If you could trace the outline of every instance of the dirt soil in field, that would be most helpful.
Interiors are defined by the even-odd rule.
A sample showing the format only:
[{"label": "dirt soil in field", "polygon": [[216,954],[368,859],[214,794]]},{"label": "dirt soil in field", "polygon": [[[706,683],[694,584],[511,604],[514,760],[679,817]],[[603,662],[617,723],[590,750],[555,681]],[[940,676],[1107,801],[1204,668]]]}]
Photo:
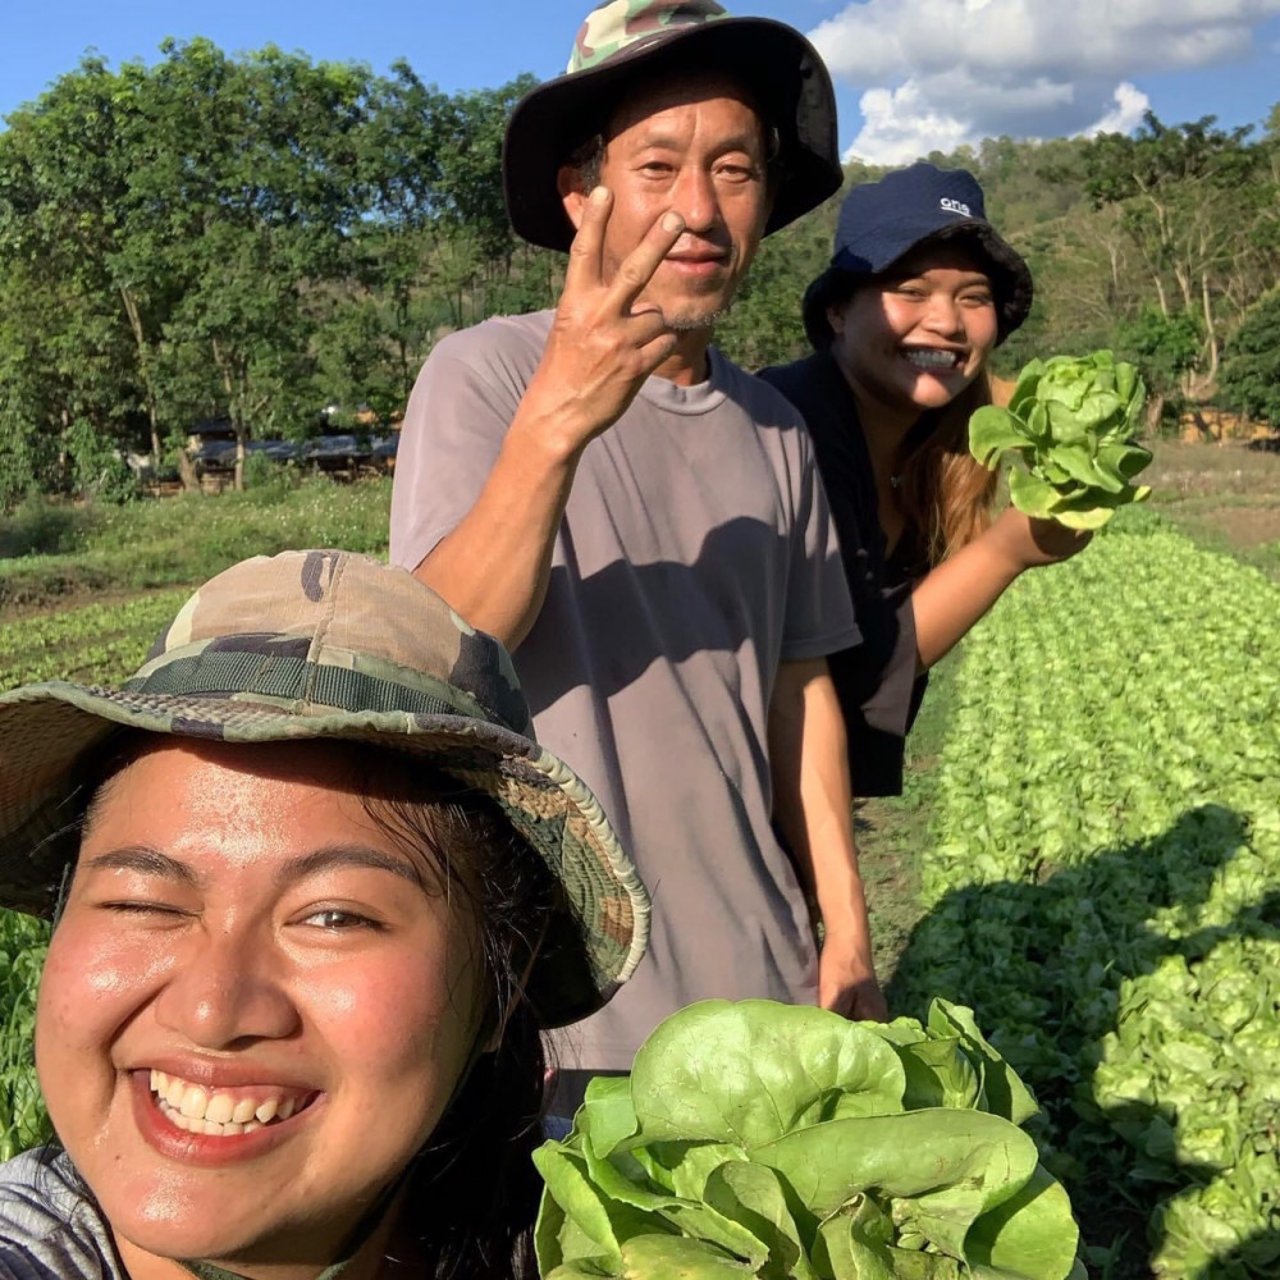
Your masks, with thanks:
[{"label": "dirt soil in field", "polygon": [[1251,448],[1241,443],[1219,445],[1160,441],[1154,446],[1155,460],[1143,479],[1153,486],[1152,507],[1203,544],[1232,553],[1259,567],[1280,581],[1280,451]]},{"label": "dirt soil in field", "polygon": [[1233,546],[1247,548],[1274,541],[1280,541],[1280,498],[1275,504],[1256,508],[1243,508],[1225,507],[1206,513],[1206,519],[1214,519]]}]

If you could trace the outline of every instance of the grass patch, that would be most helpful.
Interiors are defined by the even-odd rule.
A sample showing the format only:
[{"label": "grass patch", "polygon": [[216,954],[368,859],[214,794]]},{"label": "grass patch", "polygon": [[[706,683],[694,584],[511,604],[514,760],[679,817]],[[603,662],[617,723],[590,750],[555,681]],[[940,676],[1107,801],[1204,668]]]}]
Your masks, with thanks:
[{"label": "grass patch", "polygon": [[166,586],[196,585],[243,558],[295,548],[333,547],[371,554],[383,554],[387,546],[391,482],[380,478],[340,486],[324,478],[309,478],[293,484],[219,495],[190,495],[158,500],[144,500],[117,507],[76,508],[29,504],[0,525],[0,547],[51,548],[51,554],[35,550],[0,561],[0,608],[10,610],[46,608],[79,593],[135,593]]},{"label": "grass patch", "polygon": [[1142,475],[1141,482],[1153,486],[1155,500],[1166,503],[1198,496],[1211,496],[1219,501],[1234,495],[1273,495],[1280,492],[1280,453],[1250,448],[1243,442],[1215,445],[1156,440],[1151,446],[1154,457],[1152,464]]}]

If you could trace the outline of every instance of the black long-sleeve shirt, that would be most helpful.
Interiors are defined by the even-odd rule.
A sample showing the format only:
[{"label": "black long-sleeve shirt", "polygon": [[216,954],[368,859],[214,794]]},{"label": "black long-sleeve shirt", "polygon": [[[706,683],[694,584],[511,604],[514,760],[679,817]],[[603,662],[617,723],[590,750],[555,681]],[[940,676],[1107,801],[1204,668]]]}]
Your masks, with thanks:
[{"label": "black long-sleeve shirt", "polygon": [[880,521],[872,463],[852,391],[831,354],[823,351],[789,365],[764,369],[759,375],[782,392],[805,417],[837,531],[862,643],[827,658],[846,723],[853,792],[856,797],[896,795],[902,792],[905,739],[919,709],[927,684],[927,674],[917,674],[918,658],[911,590],[929,570],[927,551],[915,530],[907,529],[889,553]]}]

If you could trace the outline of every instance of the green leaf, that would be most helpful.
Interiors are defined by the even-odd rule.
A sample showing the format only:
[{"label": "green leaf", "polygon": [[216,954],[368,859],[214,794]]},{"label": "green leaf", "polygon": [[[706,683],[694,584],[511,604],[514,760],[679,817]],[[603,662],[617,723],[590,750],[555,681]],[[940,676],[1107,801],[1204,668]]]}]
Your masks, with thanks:
[{"label": "green leaf", "polygon": [[[563,1259],[598,1258],[603,1266],[617,1268],[621,1263],[621,1250],[606,1201],[586,1175],[585,1160],[567,1151],[560,1143],[548,1142],[534,1151],[533,1160],[547,1188],[535,1233],[540,1268],[544,1273]],[[565,1235],[569,1229],[573,1232],[573,1248],[566,1248]],[[545,1204],[548,1196],[556,1203],[554,1210]]]},{"label": "green leaf", "polygon": [[852,1217],[839,1215],[825,1221],[819,1229],[819,1240],[815,1250],[815,1260],[826,1274],[837,1280],[895,1280],[896,1274],[888,1246],[871,1244],[857,1232]]},{"label": "green leaf", "polygon": [[733,1144],[698,1142],[655,1142],[644,1148],[633,1148],[630,1153],[644,1164],[653,1179],[682,1198],[695,1200],[703,1197],[707,1180],[714,1171],[729,1160],[746,1160],[746,1154],[742,1148]]},{"label": "green leaf", "polygon": [[969,424],[969,447],[974,457],[985,466],[992,470],[998,465],[1000,456],[1005,450],[1032,446],[1033,442],[1023,425],[1011,412],[993,405],[988,405],[979,409],[971,416]]},{"label": "green leaf", "polygon": [[983,1092],[986,1109],[1017,1125],[1022,1125],[1041,1110],[1034,1096],[1015,1072],[986,1039],[978,1027],[971,1010],[938,997],[930,1005],[928,1023],[929,1034],[943,1036],[958,1035],[975,1058],[984,1064]]},{"label": "green leaf", "polygon": [[762,1265],[769,1253],[768,1246],[750,1228],[718,1211],[709,1200],[687,1200],[642,1181],[633,1180],[607,1159],[600,1159],[587,1153],[587,1171],[594,1186],[611,1202],[638,1211],[627,1219],[621,1233],[615,1225],[615,1238],[622,1242],[637,1234],[646,1234],[673,1228],[684,1236],[702,1240],[722,1248],[726,1253],[747,1260],[755,1269]]},{"label": "green leaf", "polygon": [[898,1049],[906,1071],[907,1089],[904,1101],[908,1110],[936,1107],[977,1109],[982,1093],[982,1078],[962,1048],[962,1041],[958,1038],[930,1039]]},{"label": "green leaf", "polygon": [[619,1263],[614,1269],[604,1270],[587,1263],[566,1264],[543,1274],[545,1280],[595,1280],[602,1276],[617,1277],[621,1280],[739,1280],[756,1274],[752,1268],[726,1257],[714,1248],[699,1241],[658,1235],[634,1237],[623,1246]]},{"label": "green leaf", "polygon": [[862,1095],[866,1110],[877,1113],[901,1112],[906,1074],[893,1048],[866,1028],[824,1010],[756,1000],[733,1003],[716,999],[692,1005],[659,1026],[637,1053],[631,1080],[632,1098],[644,1140],[701,1139],[753,1147],[820,1117],[837,1096]]},{"label": "green leaf", "polygon": [[775,1171],[757,1164],[738,1161],[725,1163],[711,1175],[706,1184],[707,1203],[726,1217],[742,1224],[768,1247],[768,1270],[792,1280],[814,1280],[814,1275],[801,1241],[800,1233],[787,1202],[783,1187]]},{"label": "green leaf", "polygon": [[751,1158],[778,1171],[807,1208],[821,1219],[831,1215],[860,1191],[898,1200],[922,1235],[953,1256],[962,1256],[963,1237],[975,1219],[1015,1193],[1031,1177],[1038,1159],[1034,1142],[1012,1123],[989,1113],[930,1108],[893,1116],[828,1121],[799,1130],[755,1150]]},{"label": "green leaf", "polygon": [[1038,1166],[1029,1182],[1011,1198],[975,1221],[965,1240],[965,1253],[970,1262],[1031,1280],[1067,1280],[1075,1264],[1079,1235],[1066,1193],[1043,1166]]},{"label": "green leaf", "polygon": [[1010,499],[1016,508],[1030,516],[1042,518],[1051,516],[1061,501],[1060,495],[1049,482],[1027,471],[1014,467],[1009,474]]},{"label": "green leaf", "polygon": [[631,1240],[623,1247],[623,1266],[620,1274],[627,1280],[736,1280],[756,1274],[755,1269],[727,1257],[713,1247],[702,1242],[659,1236],[641,1236]]},{"label": "green leaf", "polygon": [[631,1101],[629,1077],[596,1077],[589,1081],[586,1087],[582,1112],[577,1119],[577,1126],[583,1130],[588,1146],[598,1156],[606,1156],[637,1131],[638,1124]]}]

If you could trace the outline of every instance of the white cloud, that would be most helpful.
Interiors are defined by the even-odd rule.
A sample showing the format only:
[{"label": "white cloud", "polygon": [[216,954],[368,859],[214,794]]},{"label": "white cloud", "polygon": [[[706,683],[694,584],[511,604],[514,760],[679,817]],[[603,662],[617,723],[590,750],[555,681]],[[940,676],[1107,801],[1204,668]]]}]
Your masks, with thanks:
[{"label": "white cloud", "polygon": [[1280,10],[1278,0],[1009,0],[859,0],[809,33],[835,76],[863,88],[863,123],[849,153],[887,164],[1004,133],[1025,137],[1064,135],[1108,129],[1127,131],[1139,123],[1147,102],[1132,80],[1145,71],[1166,71],[1221,64],[1241,58],[1252,50],[1255,29]]},{"label": "white cloud", "polygon": [[1115,90],[1113,95],[1115,106],[1092,125],[1081,132],[1089,138],[1104,133],[1128,134],[1139,125],[1151,104],[1147,95],[1128,82],[1122,82]]},{"label": "white cloud", "polygon": [[844,156],[845,161],[859,159],[881,164],[906,164],[935,149],[947,152],[969,140],[970,122],[946,115],[930,107],[923,99],[916,81],[910,80],[895,90],[880,88],[868,90],[862,96],[859,105],[864,121],[862,130]]}]

